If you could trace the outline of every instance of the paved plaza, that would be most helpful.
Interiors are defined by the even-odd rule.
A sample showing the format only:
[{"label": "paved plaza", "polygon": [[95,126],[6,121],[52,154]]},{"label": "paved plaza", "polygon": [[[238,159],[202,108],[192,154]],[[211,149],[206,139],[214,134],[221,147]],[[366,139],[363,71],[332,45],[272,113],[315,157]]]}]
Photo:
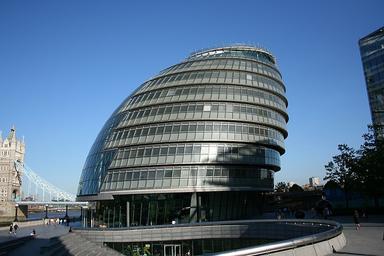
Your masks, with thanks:
[{"label": "paved plaza", "polygon": [[15,235],[13,234],[9,234],[8,228],[1,228],[0,233],[0,242],[4,242],[19,238],[26,236],[30,236],[30,235],[34,228],[36,232],[36,238],[27,242],[18,248],[13,250],[6,255],[14,256],[33,255],[40,255],[40,248],[48,245],[50,241],[49,239],[53,237],[61,236],[68,233],[69,227],[61,225],[44,225],[42,224],[34,226],[28,226],[24,227],[22,222],[18,223],[20,227]]},{"label": "paved plaza", "polygon": [[384,256],[384,216],[369,216],[368,218],[360,219],[361,224],[361,228],[357,230],[352,220],[352,216],[348,217],[335,217],[334,219],[339,222],[342,223],[344,228],[343,231],[347,241],[346,245],[341,251],[331,254],[337,256],[343,255],[372,256]]},{"label": "paved plaza", "polygon": [[344,234],[347,241],[347,245],[339,252],[335,253],[331,255],[350,255],[373,256],[384,256],[384,242],[383,238],[384,226],[370,226],[366,227],[364,226],[358,231],[353,227],[344,227]]},{"label": "paved plaza", "polygon": [[[353,255],[360,256],[384,256],[384,216],[370,216],[365,219],[361,219],[361,228],[356,230],[351,217],[346,216],[344,217],[335,217],[334,220],[341,222],[344,227],[344,233],[347,240],[347,245],[342,250],[332,254],[336,256],[344,255],[349,256]],[[69,228],[62,225],[47,225],[25,226],[24,227],[21,221],[20,227],[16,235],[10,234],[9,235],[8,228],[4,227],[0,229],[0,242],[3,242],[18,238],[25,236],[29,236],[33,229],[35,229],[37,235],[36,239],[26,242],[25,244],[14,250],[9,255],[14,256],[33,255],[40,255],[40,248],[49,244],[50,238],[64,235],[68,233]]]}]

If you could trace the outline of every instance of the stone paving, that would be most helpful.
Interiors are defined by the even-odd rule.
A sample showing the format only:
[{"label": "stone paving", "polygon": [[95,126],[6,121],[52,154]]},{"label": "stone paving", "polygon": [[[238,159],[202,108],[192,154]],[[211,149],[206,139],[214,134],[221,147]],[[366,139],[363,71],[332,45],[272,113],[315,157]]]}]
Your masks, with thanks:
[{"label": "stone paving", "polygon": [[343,231],[347,241],[346,245],[343,249],[337,252],[331,255],[338,256],[344,255],[349,256],[357,255],[355,256],[384,256],[384,216],[370,216],[365,219],[360,219],[361,224],[361,228],[357,231],[351,217],[339,217],[333,218],[337,221],[343,224],[344,229]]},{"label": "stone paving", "polygon": [[45,225],[43,224],[32,226],[26,224],[23,228],[23,223],[17,223],[21,226],[16,235],[13,234],[9,234],[9,229],[1,228],[0,231],[0,242],[8,241],[26,236],[30,236],[34,228],[36,232],[36,235],[34,239],[27,241],[17,248],[12,250],[5,255],[14,256],[21,256],[42,255],[56,255],[58,254],[62,256],[72,255],[81,256],[102,256],[106,255],[117,256],[122,254],[107,247],[105,247],[100,244],[93,243],[74,233],[69,233],[69,227],[56,224]]},{"label": "stone paving", "polygon": [[67,233],[69,229],[70,228],[62,225],[45,225],[39,224],[41,225],[28,226],[24,226],[22,222],[18,222],[19,228],[17,231],[16,235],[12,234],[9,234],[9,230],[8,226],[5,230],[3,227],[0,231],[0,242],[8,241],[15,238],[18,238],[30,235],[33,230],[34,228],[37,234],[37,237],[52,236],[56,235],[57,234]]},{"label": "stone paving", "polygon": [[0,230],[0,242],[5,242],[17,238],[30,235],[34,228],[36,232],[36,238],[30,241],[28,241],[22,246],[18,248],[13,250],[6,255],[14,256],[33,255],[40,255],[40,247],[49,245],[50,238],[60,236],[68,233],[69,227],[61,225],[40,225],[23,227],[23,223],[21,222],[17,224],[21,227],[18,230],[16,235],[10,234],[8,229],[4,230],[5,229]]}]

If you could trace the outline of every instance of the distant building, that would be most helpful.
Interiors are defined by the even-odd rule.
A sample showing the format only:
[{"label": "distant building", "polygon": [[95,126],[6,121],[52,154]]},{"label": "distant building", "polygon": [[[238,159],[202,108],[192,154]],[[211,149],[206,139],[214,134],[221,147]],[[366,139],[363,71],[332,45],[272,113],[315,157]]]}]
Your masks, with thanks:
[{"label": "distant building", "polygon": [[6,218],[10,218],[14,217],[14,212],[15,210],[14,205],[12,202],[19,199],[21,194],[21,179],[22,173],[19,173],[16,169],[14,163],[17,160],[21,162],[24,162],[25,146],[24,141],[16,139],[16,132],[14,126],[10,131],[9,136],[3,139],[0,132],[0,216],[2,219]]},{"label": "distant building", "polygon": [[309,180],[309,184],[311,187],[315,187],[320,185],[320,178],[318,177],[310,177]]},{"label": "distant building", "polygon": [[368,95],[373,124],[374,125],[379,127],[380,129],[378,136],[384,137],[384,129],[381,129],[384,127],[384,27],[383,27],[360,39],[359,42],[360,51],[362,60]]}]

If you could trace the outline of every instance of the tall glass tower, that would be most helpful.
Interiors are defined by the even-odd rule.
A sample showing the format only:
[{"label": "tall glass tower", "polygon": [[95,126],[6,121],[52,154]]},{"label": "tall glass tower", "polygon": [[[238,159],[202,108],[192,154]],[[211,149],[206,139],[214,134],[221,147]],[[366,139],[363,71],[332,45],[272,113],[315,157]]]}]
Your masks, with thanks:
[{"label": "tall glass tower", "polygon": [[372,118],[373,124],[379,128],[377,136],[384,138],[384,68],[384,27],[383,27],[364,37],[359,40],[360,51],[361,55],[368,94],[370,107]]},{"label": "tall glass tower", "polygon": [[204,50],[193,53],[185,60],[162,71],[158,75],[139,86],[113,113],[102,129],[89,153],[80,179],[78,191],[78,200],[94,201],[96,205],[92,223],[108,227],[139,226],[179,223],[246,219],[258,215],[261,211],[262,192],[272,191],[274,184],[274,173],[280,170],[280,156],[285,152],[284,140],[287,136],[286,124],[288,120],[285,90],[281,75],[276,66],[275,58],[266,50],[244,44]]}]

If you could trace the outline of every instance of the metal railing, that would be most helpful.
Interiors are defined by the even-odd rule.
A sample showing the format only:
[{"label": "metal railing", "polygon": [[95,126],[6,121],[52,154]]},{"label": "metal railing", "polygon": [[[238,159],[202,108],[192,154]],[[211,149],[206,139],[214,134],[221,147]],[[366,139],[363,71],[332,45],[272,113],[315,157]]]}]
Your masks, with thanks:
[{"label": "metal railing", "polygon": [[211,256],[217,255],[224,256],[247,256],[262,255],[282,251],[284,251],[308,245],[312,245],[319,242],[331,239],[341,234],[343,229],[342,225],[338,223],[333,221],[321,220],[305,220],[301,221],[295,220],[281,220],[280,223],[295,224],[313,225],[317,226],[325,225],[329,227],[330,229],[322,232],[291,239],[269,243],[264,245],[260,245],[223,252],[217,253],[208,254]]}]

